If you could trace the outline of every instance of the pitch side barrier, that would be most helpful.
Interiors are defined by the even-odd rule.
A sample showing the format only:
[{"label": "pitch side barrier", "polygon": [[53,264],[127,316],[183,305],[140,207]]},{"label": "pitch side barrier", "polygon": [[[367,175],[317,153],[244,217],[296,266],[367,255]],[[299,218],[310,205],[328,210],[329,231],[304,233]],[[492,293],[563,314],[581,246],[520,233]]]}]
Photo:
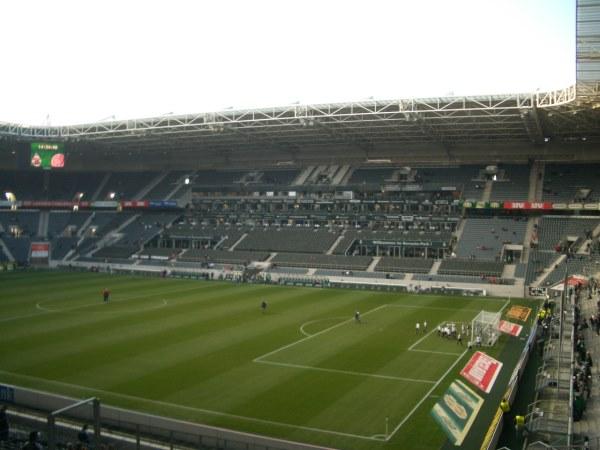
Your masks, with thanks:
[{"label": "pitch side barrier", "polygon": [[[216,448],[228,450],[334,450],[329,448],[269,437],[198,424],[106,405],[102,403],[100,407],[100,442],[102,442],[102,434],[113,430],[133,437],[139,449],[141,439],[158,441],[171,447],[175,445],[188,446],[194,448]],[[0,384],[0,402],[7,404],[11,404],[19,408],[34,410],[48,414],[53,411],[62,410],[68,411],[61,416],[85,423],[93,423],[94,417],[89,409],[70,409],[74,405],[82,400],[18,386]]]},{"label": "pitch side barrier", "polygon": [[[535,341],[537,333],[537,322],[534,322],[528,339],[520,357],[513,371],[505,393],[503,397],[507,399],[511,407],[517,394],[518,385],[530,356],[532,351],[535,351]],[[481,445],[480,450],[493,450],[497,448],[497,444],[504,426],[504,416],[502,411],[499,406]],[[512,424],[507,425],[512,427]]]},{"label": "pitch side barrier", "polygon": [[[339,287],[346,288],[416,293],[433,294],[490,296],[519,298],[523,296],[523,287],[516,285],[484,285],[461,283],[441,283],[436,281],[380,279],[355,277],[304,275],[289,273],[283,273],[263,272],[255,282],[260,282],[285,285],[322,287]],[[90,270],[94,269],[104,272],[158,276],[165,272],[169,277],[196,279],[230,281],[242,281],[244,273],[242,269],[234,265],[222,265],[230,268],[191,268],[179,266],[157,266],[153,265],[74,261],[67,263],[60,261],[51,261],[51,267],[69,270]]]}]

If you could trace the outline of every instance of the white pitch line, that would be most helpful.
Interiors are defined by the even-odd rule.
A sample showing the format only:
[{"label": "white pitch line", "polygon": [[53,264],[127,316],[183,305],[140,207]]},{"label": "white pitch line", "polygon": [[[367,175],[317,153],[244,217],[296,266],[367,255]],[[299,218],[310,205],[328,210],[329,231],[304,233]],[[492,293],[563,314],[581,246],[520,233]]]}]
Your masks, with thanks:
[{"label": "white pitch line", "polygon": [[[97,305],[101,303],[88,304],[59,310],[54,310],[43,306],[43,304],[52,300],[46,300],[36,303],[36,309],[40,311],[32,313],[15,316],[0,318],[0,323],[16,320],[40,316],[55,313],[68,312]],[[199,290],[204,290],[206,286],[199,287],[198,285],[192,288],[178,289],[169,291],[169,293],[176,293]],[[113,303],[117,303],[154,295],[150,293],[147,294],[129,297],[125,297],[119,300],[113,301]]]},{"label": "white pitch line", "polygon": [[425,353],[437,354],[444,355],[457,356],[461,354],[462,353],[454,352],[450,352],[436,351],[428,350],[414,349],[409,350],[409,351]]},{"label": "white pitch line", "polygon": [[348,316],[339,316],[335,317],[318,319],[306,322],[300,326],[300,332],[305,336],[312,336],[312,335],[304,331],[304,327],[314,323],[316,323],[329,320],[334,320],[343,319],[347,317]]},{"label": "white pitch line", "polygon": [[438,380],[432,387],[421,399],[405,417],[392,431],[387,437],[385,441],[389,441],[394,435],[410,418],[421,405],[431,394],[439,385],[452,370],[461,360],[468,351],[469,350],[465,350],[448,369]]},{"label": "white pitch line", "polygon": [[[125,313],[133,313],[144,312],[163,308],[168,305],[167,299],[162,299],[161,303],[155,306],[143,308],[125,310],[96,311],[93,313],[106,313],[110,314]],[[77,307],[70,308],[63,310],[56,310],[50,309],[43,307],[39,302],[36,304],[36,308],[42,311],[50,313],[56,313],[69,312],[72,310],[76,310],[91,306],[103,305],[106,303],[98,303],[85,305]],[[121,303],[125,301],[122,300],[114,303]]]},{"label": "white pitch line", "polygon": [[[291,343],[278,348],[272,351],[257,357],[253,359],[253,362],[260,362],[260,360],[303,342],[325,333],[339,327],[351,322],[355,320],[353,317],[337,324],[320,331],[316,333],[300,339]],[[363,317],[371,313],[380,310],[388,305],[384,304],[370,310],[362,314]]]},{"label": "white pitch line", "polygon": [[414,305],[406,305],[390,303],[386,306],[402,308],[423,309],[440,310],[456,312],[463,312],[461,311],[470,312],[480,312],[481,309],[452,308],[446,307],[424,306]]},{"label": "white pitch line", "polygon": [[435,381],[402,377],[387,375],[368,373],[326,368],[288,363],[269,361],[262,360],[254,362],[263,364],[302,369],[350,375],[383,379],[398,381],[402,381],[419,383],[434,384]]},{"label": "white pitch line", "polygon": [[410,351],[414,349],[414,347],[415,347],[432,334],[437,330],[437,327],[432,327],[431,331],[430,331],[426,334],[411,345],[408,349]]},{"label": "white pitch line", "polygon": [[156,400],[89,387],[31,376],[14,373],[8,371],[0,370],[0,373],[38,382],[43,382],[69,388],[110,395],[121,398],[163,406],[170,407],[217,416],[225,417],[252,422],[308,431],[347,437],[367,440],[380,441],[372,437],[343,432],[287,423],[233,414],[201,408],[194,407]]},{"label": "white pitch line", "polygon": [[507,306],[510,304],[510,297],[504,304],[500,310],[499,312],[502,312],[506,307]]},{"label": "white pitch line", "polygon": [[[47,300],[36,303],[36,308],[46,312],[57,313],[68,312],[72,311],[100,305],[104,303],[99,300],[98,302],[90,303],[85,304],[61,309],[54,309],[43,306],[44,303],[50,302]],[[118,303],[122,303],[133,300],[140,299],[147,297],[151,297],[154,295],[151,293],[144,294],[137,295],[125,297],[119,299],[108,302],[112,304]],[[180,289],[170,290],[168,294],[185,292],[198,290],[198,286],[190,288],[191,287]],[[201,290],[202,290],[206,287],[203,286]]]}]

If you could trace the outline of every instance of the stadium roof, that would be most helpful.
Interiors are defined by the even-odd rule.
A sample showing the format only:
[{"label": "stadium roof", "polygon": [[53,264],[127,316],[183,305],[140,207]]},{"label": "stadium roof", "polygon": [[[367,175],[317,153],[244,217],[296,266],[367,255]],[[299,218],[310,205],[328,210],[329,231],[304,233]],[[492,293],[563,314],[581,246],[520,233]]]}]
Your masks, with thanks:
[{"label": "stadium roof", "polygon": [[67,126],[29,126],[0,122],[0,137],[13,140],[50,139],[93,143],[95,147],[118,151],[122,150],[157,149],[173,151],[207,152],[232,151],[241,152],[267,150],[295,154],[307,147],[345,146],[376,155],[380,149],[411,144],[435,144],[442,147],[466,144],[509,143],[543,144],[547,142],[600,142],[600,0],[578,0],[577,9],[577,84],[557,91],[472,97],[452,97],[308,105],[292,105],[276,108],[248,110],[231,110],[193,115],[168,116]]}]

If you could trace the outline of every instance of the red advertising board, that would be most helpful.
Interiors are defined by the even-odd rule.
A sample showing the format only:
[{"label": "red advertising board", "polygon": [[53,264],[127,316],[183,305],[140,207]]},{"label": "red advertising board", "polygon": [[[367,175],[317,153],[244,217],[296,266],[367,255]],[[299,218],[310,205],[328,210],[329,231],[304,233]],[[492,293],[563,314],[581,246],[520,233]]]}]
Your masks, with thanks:
[{"label": "red advertising board", "polygon": [[121,207],[124,208],[148,208],[148,201],[125,201],[121,202]]},{"label": "red advertising board", "polygon": [[486,393],[490,392],[493,386],[503,364],[484,353],[477,351],[473,355],[469,361],[460,373],[467,380],[476,387]]},{"label": "red advertising board", "polygon": [[549,210],[553,209],[553,203],[549,202],[538,202],[518,201],[520,202],[512,201],[504,202],[504,209],[508,209],[510,210],[514,209],[525,210]]},{"label": "red advertising board", "polygon": [[22,207],[27,208],[42,208],[65,209],[72,209],[76,205],[80,208],[86,208],[90,206],[89,202],[83,202],[61,201],[23,201],[21,204]]},{"label": "red advertising board", "polygon": [[31,258],[48,258],[50,245],[46,242],[35,242],[31,243]]},{"label": "red advertising board", "polygon": [[523,327],[522,326],[508,321],[502,320],[500,320],[498,328],[501,332],[514,336],[519,336],[521,332]]}]

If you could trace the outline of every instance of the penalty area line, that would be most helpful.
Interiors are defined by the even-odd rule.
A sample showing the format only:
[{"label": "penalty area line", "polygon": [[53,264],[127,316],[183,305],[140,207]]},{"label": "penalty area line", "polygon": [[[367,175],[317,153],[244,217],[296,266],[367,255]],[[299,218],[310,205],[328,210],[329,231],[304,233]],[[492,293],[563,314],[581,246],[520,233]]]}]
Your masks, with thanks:
[{"label": "penalty area line", "polygon": [[461,360],[468,351],[467,348],[447,370],[421,399],[405,417],[392,431],[386,438],[386,442],[390,440],[395,434],[412,416],[425,400],[430,397],[432,393]]},{"label": "penalty area line", "polygon": [[[342,326],[349,323],[353,322],[355,320],[353,317],[346,320],[313,334],[300,339],[278,348],[272,351],[257,357],[252,360],[254,362],[261,362],[261,360],[279,352],[292,347],[300,343],[308,340]],[[362,316],[365,316],[388,306],[387,304],[383,304],[368,311],[362,314]]]},{"label": "penalty area line", "polygon": [[287,363],[262,360],[254,362],[263,364],[300,369],[318,371],[348,375],[374,378],[398,381],[412,382],[417,383],[433,384],[436,382],[431,380],[417,379],[388,375],[369,373],[350,371],[339,369],[322,368],[322,367],[302,365]]}]

